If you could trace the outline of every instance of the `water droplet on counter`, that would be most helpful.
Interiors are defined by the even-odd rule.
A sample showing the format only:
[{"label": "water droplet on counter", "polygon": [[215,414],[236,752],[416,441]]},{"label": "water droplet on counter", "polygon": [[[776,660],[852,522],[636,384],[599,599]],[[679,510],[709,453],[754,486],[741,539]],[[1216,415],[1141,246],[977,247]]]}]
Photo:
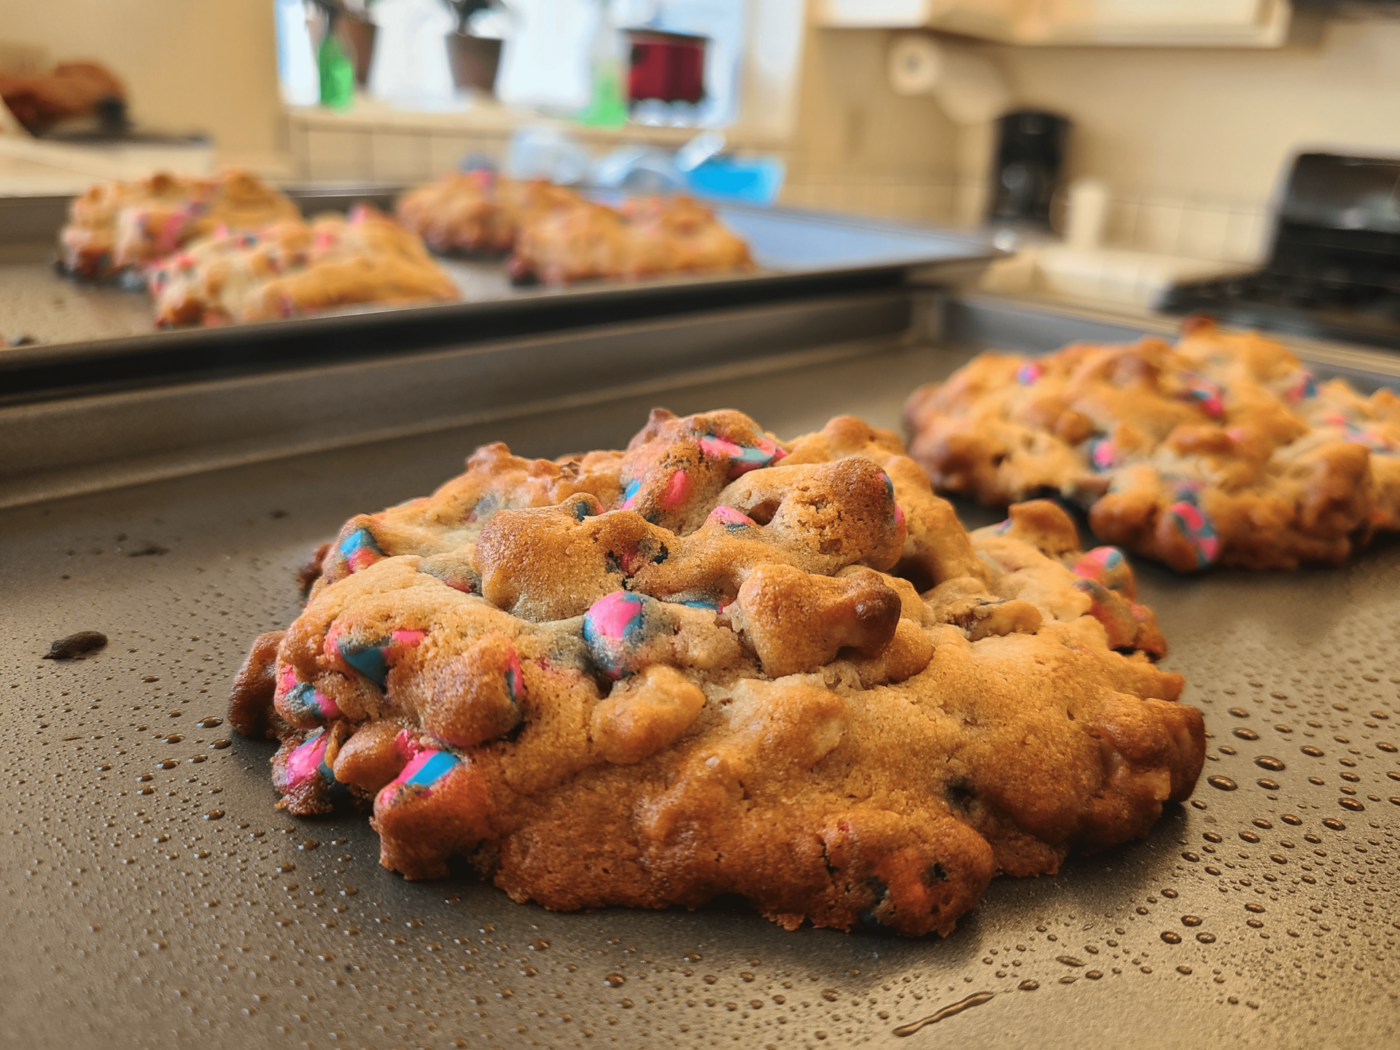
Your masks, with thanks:
[{"label": "water droplet on counter", "polygon": [[196,722],[195,725],[200,728],[215,728],[223,723],[223,719],[218,717],[210,716],[205,716]]},{"label": "water droplet on counter", "polygon": [[1228,713],[1237,718],[1246,718],[1250,717],[1250,712],[1246,709],[1238,707],[1233,707],[1228,709]]},{"label": "water droplet on counter", "polygon": [[1339,819],[1329,817],[1322,820],[1322,824],[1326,827],[1332,830],[1341,831],[1346,830],[1346,825]]},{"label": "water droplet on counter", "polygon": [[1085,965],[1083,961],[1075,957],[1066,955],[1057,957],[1057,961],[1064,965],[1074,967],[1081,967]]},{"label": "water droplet on counter", "polygon": [[1312,745],[1305,745],[1300,748],[1302,753],[1311,757],[1323,757],[1324,753],[1320,748]]},{"label": "water droplet on counter", "polygon": [[1180,944],[1182,940],[1181,934],[1168,930],[1161,933],[1161,938],[1165,943],[1172,944]]},{"label": "water droplet on counter", "polygon": [[604,983],[610,987],[618,987],[625,983],[625,979],[623,975],[616,973],[612,973],[605,976]]},{"label": "water droplet on counter", "polygon": [[1266,755],[1256,757],[1253,762],[1261,768],[1274,772],[1280,772],[1285,770],[1286,766],[1284,762],[1276,757]]},{"label": "water droplet on counter", "polygon": [[1353,798],[1343,798],[1339,800],[1339,804],[1344,808],[1354,812],[1359,812],[1364,811],[1365,807],[1363,803]]},{"label": "water droplet on counter", "polygon": [[549,948],[549,941],[542,939],[534,939],[529,944],[529,949],[536,951],[543,951]]},{"label": "water droplet on counter", "polygon": [[1203,944],[1210,944],[1216,942],[1216,937],[1214,934],[1207,932],[1201,932],[1196,935],[1196,939]]},{"label": "water droplet on counter", "polygon": [[934,1024],[960,1013],[969,1008],[981,1005],[991,1000],[995,993],[987,990],[970,995],[959,1001],[944,1007],[929,1016],[899,1027],[893,1030],[894,1035],[902,1037],[911,1035],[928,1025]]},{"label": "water droplet on counter", "polygon": [[1255,741],[1259,739],[1259,734],[1251,729],[1243,727],[1239,727],[1232,730],[1233,735],[1241,740]]},{"label": "water droplet on counter", "polygon": [[1191,915],[1184,915],[1181,920],[1183,924],[1188,927],[1196,927],[1201,925],[1203,920],[1199,916]]},{"label": "water droplet on counter", "polygon": [[1039,988],[1039,984],[1038,981],[1032,979],[1022,980],[1018,986],[1018,989],[1024,991],[1033,991]]},{"label": "water droplet on counter", "polygon": [[222,819],[225,814],[223,810],[215,809],[205,813],[203,819],[212,821]]},{"label": "water droplet on counter", "polygon": [[1230,778],[1222,775],[1212,775],[1207,778],[1207,783],[1218,789],[1226,791],[1232,791],[1237,789],[1237,783]]},{"label": "water droplet on counter", "polygon": [[1178,973],[1185,975],[1191,975],[1193,971],[1191,967],[1186,965],[1181,965],[1176,968]]}]

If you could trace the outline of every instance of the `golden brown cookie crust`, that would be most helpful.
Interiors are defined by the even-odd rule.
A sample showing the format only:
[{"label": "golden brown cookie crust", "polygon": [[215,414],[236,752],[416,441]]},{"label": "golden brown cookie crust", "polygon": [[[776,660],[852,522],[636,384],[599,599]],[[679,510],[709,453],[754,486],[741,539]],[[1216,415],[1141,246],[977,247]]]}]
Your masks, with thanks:
[{"label": "golden brown cookie crust", "polygon": [[1086,507],[1096,535],[1187,572],[1218,564],[1257,568],[1293,568],[1305,562],[1339,564],[1376,532],[1400,530],[1400,399],[1384,388],[1365,398],[1339,379],[1320,385],[1282,345],[1256,333],[1226,334],[1207,321],[1195,321],[1174,347],[1152,337],[1126,347],[1077,344],[1040,358],[984,353],[944,382],[916,390],[905,406],[911,453],[939,488],[999,507],[1049,490]]},{"label": "golden brown cookie crust", "polygon": [[297,814],[329,811],[339,797],[372,800],[383,865],[414,879],[443,877],[449,856],[463,854],[514,898],[561,910],[610,904],[695,907],[719,893],[742,893],[780,925],[883,926],[910,935],[950,931],[996,873],[1054,873],[1071,849],[1098,850],[1148,832],[1165,803],[1189,796],[1205,760],[1201,714],[1177,701],[1183,680],[1153,666],[1164,646],[1151,613],[1136,603],[1130,568],[1114,548],[1081,553],[1071,521],[1052,503],[1018,504],[1004,523],[968,535],[893,435],[842,416],[817,433],[784,443],[732,410],[679,418],[658,409],[626,450],[530,461],[488,445],[434,495],[350,520],[324,555],[305,610],[286,631],[260,637],[231,700],[239,727],[256,732],[264,718],[282,743],[271,764],[282,806]]},{"label": "golden brown cookie crust", "polygon": [[310,221],[286,221],[251,230],[223,230],[196,241],[150,268],[147,283],[155,302],[156,323],[162,326],[257,321],[312,314],[338,307],[367,303],[394,304],[455,300],[459,294],[455,283],[431,258],[416,235],[363,204],[344,216],[326,216]]},{"label": "golden brown cookie crust", "polygon": [[514,252],[507,266],[516,280],[538,280],[550,285],[589,279],[635,279],[666,274],[735,272],[753,268],[747,243],[719,222],[711,210],[686,197],[634,200],[618,210],[587,202],[580,207],[537,212],[522,223]]},{"label": "golden brown cookie crust", "polygon": [[141,268],[218,229],[244,230],[280,221],[299,219],[297,206],[272,186],[244,171],[230,170],[213,177],[192,177],[158,173],[144,180],[98,183],[72,202],[69,221],[60,234],[60,261],[68,272],[86,278],[106,277]]},{"label": "golden brown cookie crust", "polygon": [[587,206],[583,198],[573,191],[541,180],[507,180],[485,170],[452,175],[405,193],[396,206],[396,215],[403,225],[419,234],[433,251],[478,254],[507,254],[515,245],[522,224],[538,214],[553,210]]}]

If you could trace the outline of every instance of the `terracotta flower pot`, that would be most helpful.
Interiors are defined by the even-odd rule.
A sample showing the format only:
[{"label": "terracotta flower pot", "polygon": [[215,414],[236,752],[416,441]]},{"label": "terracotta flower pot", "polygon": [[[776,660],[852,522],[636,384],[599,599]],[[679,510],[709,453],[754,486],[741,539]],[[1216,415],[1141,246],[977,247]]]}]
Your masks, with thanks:
[{"label": "terracotta flower pot", "polygon": [[493,92],[501,55],[502,40],[482,38],[454,32],[446,36],[449,61],[455,85],[459,88],[472,88],[489,94]]},{"label": "terracotta flower pot", "polygon": [[370,69],[377,29],[376,25],[370,21],[347,14],[337,20],[337,33],[353,63],[356,83],[361,89],[366,85]]}]

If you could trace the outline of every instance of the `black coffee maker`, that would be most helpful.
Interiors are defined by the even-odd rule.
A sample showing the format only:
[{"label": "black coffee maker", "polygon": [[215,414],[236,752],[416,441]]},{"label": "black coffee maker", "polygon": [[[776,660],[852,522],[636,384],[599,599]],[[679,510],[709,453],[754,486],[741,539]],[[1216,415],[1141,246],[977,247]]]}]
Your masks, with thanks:
[{"label": "black coffee maker", "polygon": [[1064,117],[1044,111],[1025,109],[1011,112],[999,118],[989,219],[992,223],[1049,230],[1052,199],[1060,183],[1070,122]]}]

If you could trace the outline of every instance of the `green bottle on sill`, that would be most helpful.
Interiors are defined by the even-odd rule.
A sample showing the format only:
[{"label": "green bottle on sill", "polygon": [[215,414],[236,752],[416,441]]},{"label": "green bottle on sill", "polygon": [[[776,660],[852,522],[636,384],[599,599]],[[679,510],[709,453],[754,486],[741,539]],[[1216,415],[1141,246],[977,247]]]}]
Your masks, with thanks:
[{"label": "green bottle on sill", "polygon": [[603,0],[597,29],[590,49],[591,69],[591,95],[589,103],[575,118],[582,124],[607,128],[622,128],[629,120],[628,94],[626,78],[628,71],[624,60],[625,50],[622,34],[614,25],[607,0]]},{"label": "green bottle on sill", "polygon": [[353,102],[355,93],[355,79],[353,63],[332,31],[327,33],[318,50],[317,62],[320,84],[320,101],[322,105],[336,109],[348,109]]}]

